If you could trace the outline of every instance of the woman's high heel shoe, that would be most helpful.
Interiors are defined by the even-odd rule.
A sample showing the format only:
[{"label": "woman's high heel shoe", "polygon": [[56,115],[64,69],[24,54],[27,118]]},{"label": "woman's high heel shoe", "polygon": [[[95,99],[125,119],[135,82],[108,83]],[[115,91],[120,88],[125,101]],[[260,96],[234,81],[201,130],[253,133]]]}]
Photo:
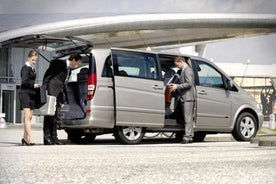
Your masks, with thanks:
[{"label": "woman's high heel shoe", "polygon": [[23,137],[21,141],[22,142],[22,146],[26,145],[28,146],[32,145],[26,141],[25,140]]}]

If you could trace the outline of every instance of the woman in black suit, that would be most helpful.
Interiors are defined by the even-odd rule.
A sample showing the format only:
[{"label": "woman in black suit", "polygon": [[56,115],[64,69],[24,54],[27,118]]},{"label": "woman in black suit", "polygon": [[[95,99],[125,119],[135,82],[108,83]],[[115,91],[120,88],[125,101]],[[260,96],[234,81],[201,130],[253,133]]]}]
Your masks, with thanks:
[{"label": "woman in black suit", "polygon": [[35,83],[36,75],[35,70],[35,66],[37,62],[38,56],[38,52],[31,50],[28,55],[28,59],[24,66],[22,67],[21,72],[21,81],[22,79],[20,94],[19,92],[19,96],[21,107],[24,113],[24,133],[23,137],[21,141],[23,146],[24,145],[34,145],[34,144],[32,140],[31,128],[31,124],[32,116],[35,104],[35,89],[39,88],[40,86],[41,85]]}]

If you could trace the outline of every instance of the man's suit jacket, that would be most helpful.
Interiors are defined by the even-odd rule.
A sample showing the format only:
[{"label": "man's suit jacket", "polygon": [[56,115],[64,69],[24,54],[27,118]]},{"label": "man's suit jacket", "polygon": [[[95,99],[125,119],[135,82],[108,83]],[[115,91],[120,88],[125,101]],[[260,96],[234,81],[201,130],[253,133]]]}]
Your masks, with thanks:
[{"label": "man's suit jacket", "polygon": [[55,60],[51,62],[49,67],[45,73],[44,76],[43,81],[43,85],[46,85],[46,90],[48,91],[48,95],[54,96],[57,97],[57,101],[62,104],[64,104],[66,100],[65,93],[65,82],[67,74],[67,66],[66,61],[60,60]]},{"label": "man's suit jacket", "polygon": [[193,70],[189,65],[182,70],[180,78],[180,83],[177,87],[177,89],[179,93],[179,97],[182,102],[189,101],[194,101],[195,99],[195,95],[194,78],[194,74]]},{"label": "man's suit jacket", "polygon": [[21,71],[21,77],[22,81],[21,84],[21,88],[20,93],[23,93],[33,95],[35,94],[34,83],[35,85],[36,74],[33,69],[25,64],[22,68]]}]

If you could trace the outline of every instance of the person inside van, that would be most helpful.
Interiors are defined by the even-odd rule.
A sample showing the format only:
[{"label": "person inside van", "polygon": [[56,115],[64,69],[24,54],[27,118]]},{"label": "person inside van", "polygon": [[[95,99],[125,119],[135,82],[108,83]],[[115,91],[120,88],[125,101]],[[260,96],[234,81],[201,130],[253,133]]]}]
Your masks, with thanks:
[{"label": "person inside van", "polygon": [[65,144],[58,139],[57,130],[57,122],[56,122],[59,109],[63,107],[65,102],[66,102],[66,96],[65,91],[66,85],[69,80],[71,73],[71,69],[77,68],[81,63],[83,58],[80,54],[74,53],[69,56],[68,60],[56,60],[52,61],[49,67],[46,72],[45,72],[43,81],[43,85],[46,85],[46,88],[48,95],[54,96],[57,98],[57,102],[56,115],[54,116],[45,116],[44,121],[43,129],[44,137],[44,145],[60,145]]},{"label": "person inside van", "polygon": [[178,120],[178,123],[182,125],[184,129],[185,129],[182,144],[192,143],[194,134],[193,125],[193,111],[195,100],[195,94],[194,73],[190,63],[183,57],[176,57],[174,60],[175,66],[181,70],[181,72],[179,84],[170,84],[169,87],[171,92],[175,92],[177,91],[179,95],[178,98],[178,107],[180,107],[184,118],[182,119],[183,120]]}]

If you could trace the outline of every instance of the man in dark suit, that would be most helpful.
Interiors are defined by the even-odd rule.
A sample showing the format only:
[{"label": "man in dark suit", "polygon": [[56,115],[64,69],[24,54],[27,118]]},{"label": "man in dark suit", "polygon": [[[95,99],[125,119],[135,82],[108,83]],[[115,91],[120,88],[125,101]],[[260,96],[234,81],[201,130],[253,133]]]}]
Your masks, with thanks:
[{"label": "man in dark suit", "polygon": [[66,97],[65,92],[66,84],[68,81],[70,77],[72,67],[73,68],[77,68],[80,64],[82,60],[82,56],[79,54],[71,54],[68,59],[67,61],[61,60],[54,60],[51,62],[49,67],[44,75],[43,84],[44,85],[46,85],[46,88],[48,95],[55,96],[57,99],[57,108],[56,115],[54,116],[45,116],[44,119],[43,131],[44,135],[44,144],[47,145],[54,145],[52,144],[60,145],[64,143],[58,139],[57,132],[57,122],[56,122],[58,110],[63,107],[65,102],[66,102]]},{"label": "man in dark suit", "polygon": [[178,84],[170,84],[170,88],[171,92],[173,92],[177,91],[179,95],[179,105],[181,108],[183,114],[184,120],[185,121],[181,123],[185,128],[185,130],[182,143],[191,143],[193,140],[194,133],[193,126],[193,111],[195,100],[195,92],[194,77],[194,73],[190,63],[184,58],[182,57],[176,57],[174,61],[176,67],[180,69],[181,71],[180,79],[180,83]]}]

